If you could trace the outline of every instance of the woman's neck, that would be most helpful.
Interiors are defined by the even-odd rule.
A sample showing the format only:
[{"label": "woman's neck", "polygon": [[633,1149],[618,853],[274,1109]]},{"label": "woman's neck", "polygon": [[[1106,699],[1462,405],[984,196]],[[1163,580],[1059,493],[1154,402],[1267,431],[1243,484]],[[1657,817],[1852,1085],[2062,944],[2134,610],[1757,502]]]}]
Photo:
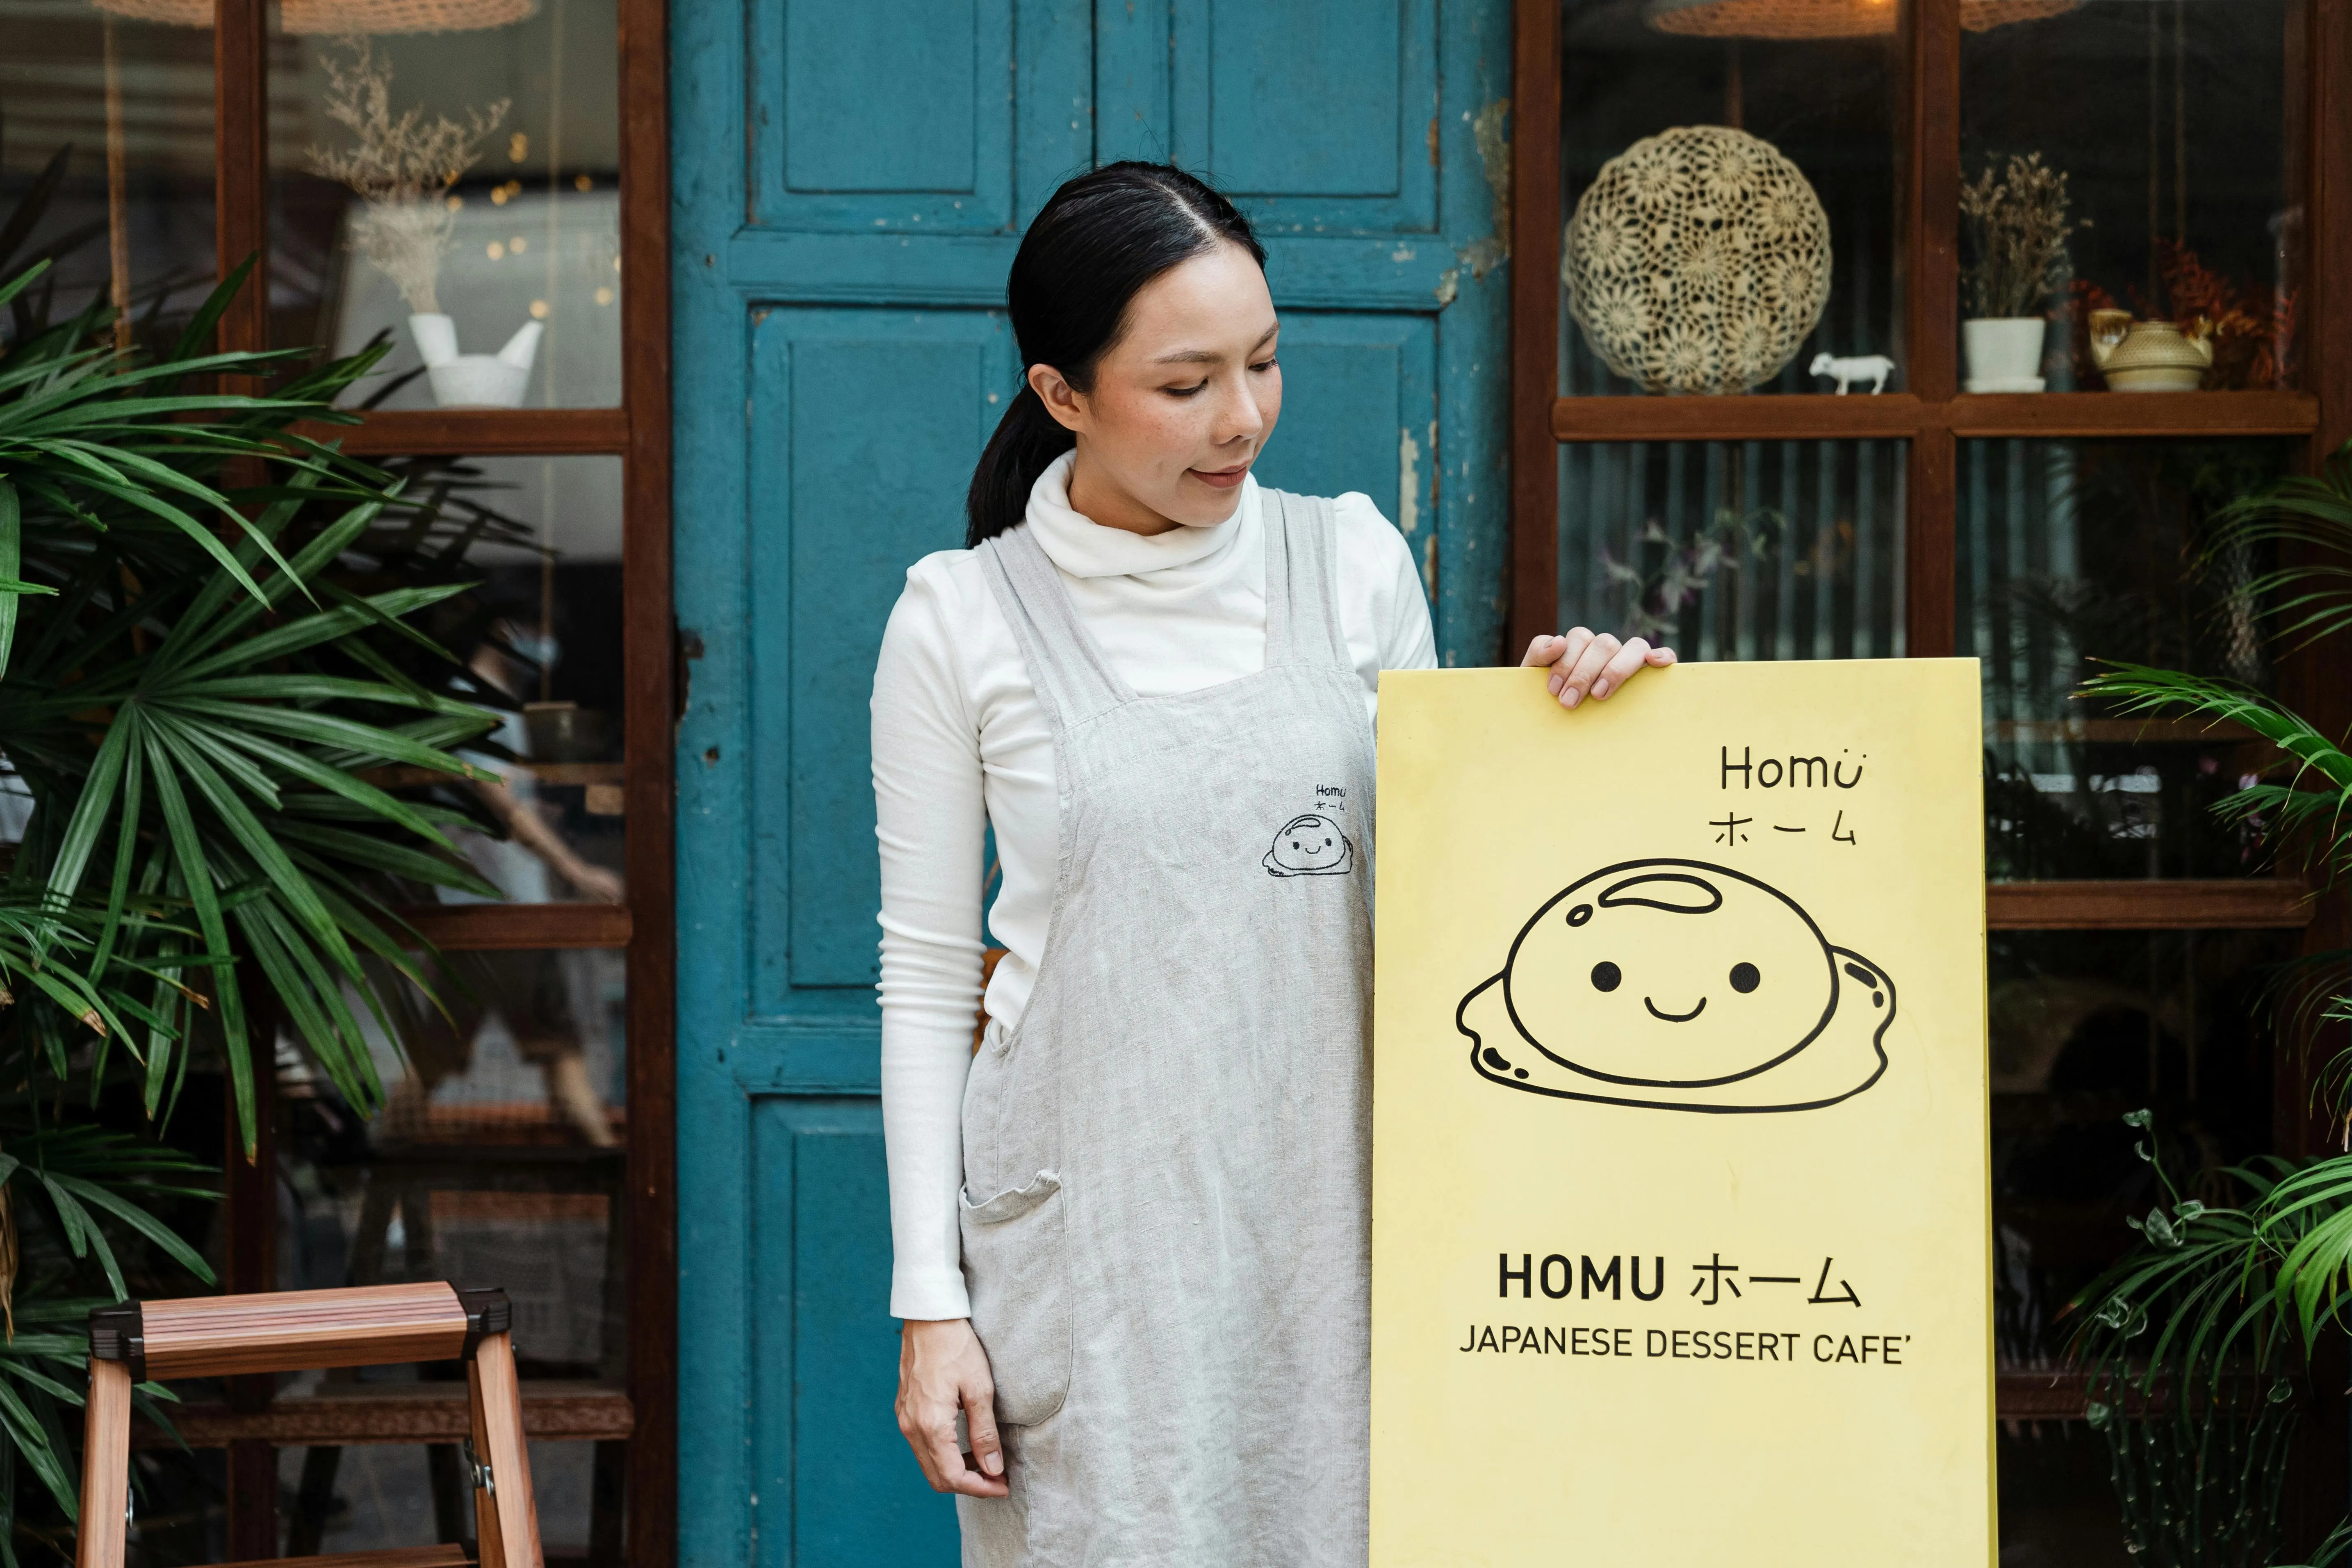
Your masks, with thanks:
[{"label": "woman's neck", "polygon": [[1156,536],[1183,525],[1152,510],[1109,479],[1096,464],[1090,464],[1082,444],[1076,452],[1066,488],[1070,510],[1094,523],[1145,536]]}]

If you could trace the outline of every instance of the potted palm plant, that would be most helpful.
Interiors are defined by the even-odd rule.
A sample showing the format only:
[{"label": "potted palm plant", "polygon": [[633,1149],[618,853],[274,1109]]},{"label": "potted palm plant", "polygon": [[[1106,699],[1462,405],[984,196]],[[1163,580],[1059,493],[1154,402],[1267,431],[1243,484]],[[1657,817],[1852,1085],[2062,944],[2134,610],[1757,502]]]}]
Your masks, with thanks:
[{"label": "potted palm plant", "polygon": [[[2128,1255],[2082,1295],[2074,1352],[2094,1381],[2093,1419],[2107,1440],[2133,1551],[2150,1562],[2266,1566],[2279,1546],[2279,1498],[2298,1384],[2321,1337],[2352,1329],[2352,1153],[2301,1162],[2271,1159],[2221,1173],[2238,1202],[2208,1205],[2163,1183],[2167,1199],[2133,1224],[2140,1237]],[[2117,666],[2085,685],[2128,712],[2182,714],[2241,725],[2275,749],[2280,762],[2215,808],[2330,882],[2352,869],[2352,758],[2344,737],[2332,737],[2271,697],[2233,681],[2139,666]],[[2314,477],[2285,479],[2218,514],[2200,562],[2236,575],[2235,597],[2271,609],[2278,636],[2298,644],[2352,631],[2352,443]],[[2352,1023],[2352,952],[2309,954],[2282,979],[2286,1016],[2302,1027]],[[2137,1112],[2141,1153],[2164,1173],[2147,1112]],[[2338,1058],[2324,1079],[2342,1101],[2352,1053]],[[2352,1542],[2340,1530],[2320,1554],[2330,1561]],[[2245,573],[2244,562],[2270,558],[2288,563],[2267,572]]]},{"label": "potted palm plant", "polygon": [[[459,823],[497,833],[467,791],[431,788],[472,772],[453,749],[484,752],[499,716],[470,700],[460,666],[413,624],[467,591],[464,549],[499,523],[304,434],[297,425],[351,421],[331,405],[383,350],[295,373],[291,356],[211,353],[207,343],[245,273],[226,280],[173,337],[121,353],[107,304],[50,321],[43,263],[0,281],[0,1563],[14,1568],[19,1538],[69,1549],[84,1313],[166,1268],[182,1288],[212,1279],[194,1235],[215,1192],[204,1169],[161,1137],[193,1067],[224,1074],[252,1151],[254,1085],[283,1028],[362,1112],[383,1098],[361,1019],[445,982],[432,950],[396,912],[435,885],[496,897],[442,835]],[[285,377],[267,396],[221,393],[221,377]],[[156,1387],[142,1394],[151,1415],[166,1418]]]}]

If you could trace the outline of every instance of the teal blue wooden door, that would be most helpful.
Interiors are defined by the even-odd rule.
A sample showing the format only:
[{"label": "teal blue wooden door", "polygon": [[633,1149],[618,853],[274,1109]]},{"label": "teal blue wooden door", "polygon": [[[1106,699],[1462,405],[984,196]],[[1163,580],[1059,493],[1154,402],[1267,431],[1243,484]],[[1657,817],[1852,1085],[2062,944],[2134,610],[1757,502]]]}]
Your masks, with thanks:
[{"label": "teal blue wooden door", "polygon": [[877,878],[866,745],[869,677],[883,623],[913,559],[961,542],[965,480],[1021,371],[1000,301],[1020,229],[1059,181],[1099,160],[1172,157],[1218,181],[1259,223],[1284,327],[1285,418],[1258,470],[1267,482],[1319,493],[1363,489],[1408,533],[1434,598],[1442,654],[1452,663],[1494,658],[1506,595],[1506,277],[1496,232],[1508,175],[1479,153],[1500,144],[1511,55],[1505,0],[709,0],[672,8],[677,607],[688,689],[677,733],[679,955],[680,1555],[698,1568],[952,1563],[953,1508],[926,1488],[894,1428],[897,1326],[887,1315],[888,1236],[877,1087]]}]

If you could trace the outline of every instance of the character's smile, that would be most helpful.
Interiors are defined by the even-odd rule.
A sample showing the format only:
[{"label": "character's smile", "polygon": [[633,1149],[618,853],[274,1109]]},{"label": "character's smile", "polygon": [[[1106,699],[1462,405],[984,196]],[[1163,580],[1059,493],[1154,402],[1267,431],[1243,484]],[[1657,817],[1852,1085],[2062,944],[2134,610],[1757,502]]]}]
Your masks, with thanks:
[{"label": "character's smile", "polygon": [[1704,1010],[1706,1003],[1703,996],[1696,1006],[1687,1013],[1678,1015],[1663,1012],[1657,1008],[1653,1001],[1645,995],[1643,999],[1645,1006],[1652,1016],[1664,1021],[1678,1023],[1689,1021],[1697,1017]]}]

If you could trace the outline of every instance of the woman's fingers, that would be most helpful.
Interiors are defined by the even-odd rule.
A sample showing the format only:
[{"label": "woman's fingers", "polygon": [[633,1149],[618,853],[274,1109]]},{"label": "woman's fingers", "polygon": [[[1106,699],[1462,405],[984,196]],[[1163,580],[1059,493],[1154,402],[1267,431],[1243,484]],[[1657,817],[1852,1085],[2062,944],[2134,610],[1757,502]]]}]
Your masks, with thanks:
[{"label": "woman's fingers", "polygon": [[965,1418],[971,1443],[971,1456],[983,1478],[998,1483],[996,1489],[973,1495],[1003,1495],[1002,1481],[1006,1465],[993,1413],[992,1386],[984,1382],[977,1385],[967,1385],[963,1396]]},{"label": "woman's fingers", "polygon": [[1592,684],[1590,695],[1596,700],[1604,700],[1645,666],[1651,648],[1644,639],[1637,637],[1628,640],[1605,665]]},{"label": "woman's fingers", "polygon": [[1598,639],[1588,627],[1575,626],[1559,639],[1559,650],[1551,665],[1551,671],[1547,688],[1555,698],[1561,697],[1571,674],[1581,659],[1587,656]]},{"label": "woman's fingers", "polygon": [[[899,1427],[933,1489],[981,1497],[1005,1497],[1008,1489],[1002,1478],[1003,1458],[992,1411],[992,1384],[984,1352],[967,1321],[909,1321],[903,1331],[900,1384],[896,1406]],[[967,1458],[958,1441],[957,1416],[961,1410],[972,1435],[976,1455]],[[993,1462],[993,1472],[974,1467],[974,1458],[982,1468]]]},{"label": "woman's fingers", "polygon": [[1554,668],[1551,690],[1564,708],[1573,709],[1586,697],[1609,664],[1621,652],[1623,645],[1612,634],[1589,634],[1572,658],[1565,655]]}]

